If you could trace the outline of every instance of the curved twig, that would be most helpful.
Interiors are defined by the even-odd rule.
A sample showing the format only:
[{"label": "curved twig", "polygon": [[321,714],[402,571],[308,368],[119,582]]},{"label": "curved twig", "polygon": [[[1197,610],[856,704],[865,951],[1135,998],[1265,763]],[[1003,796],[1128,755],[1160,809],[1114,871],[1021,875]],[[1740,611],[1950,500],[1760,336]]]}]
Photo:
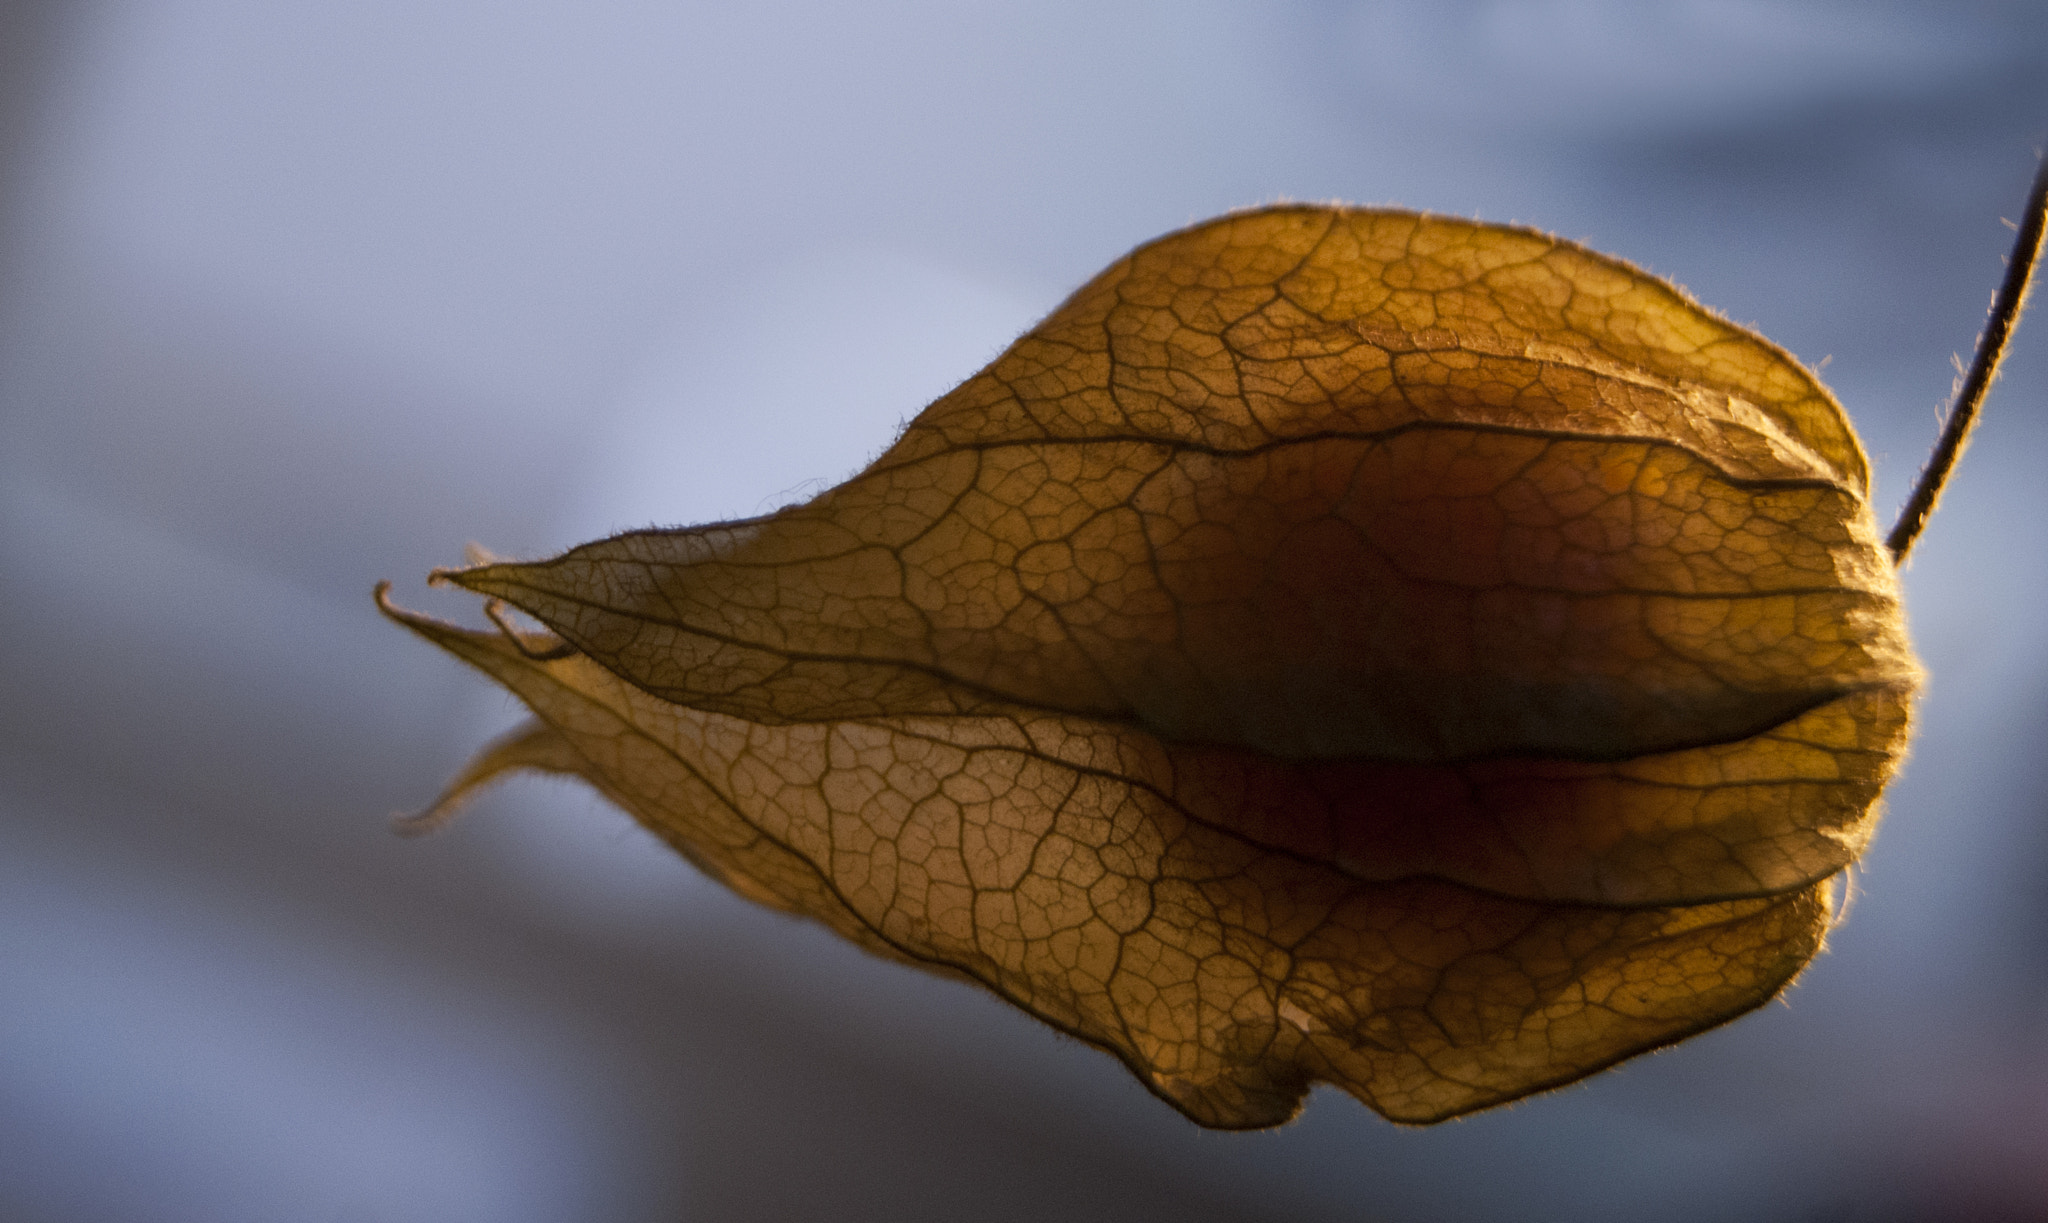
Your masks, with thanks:
[{"label": "curved twig", "polygon": [[2048,160],[2043,160],[2032,183],[2004,278],[1993,303],[1970,368],[1963,379],[1934,450],[1886,542],[1896,564],[1902,564],[1932,512],[1963,449],[2022,312],[2044,236],[2044,211],[2048,211]]}]

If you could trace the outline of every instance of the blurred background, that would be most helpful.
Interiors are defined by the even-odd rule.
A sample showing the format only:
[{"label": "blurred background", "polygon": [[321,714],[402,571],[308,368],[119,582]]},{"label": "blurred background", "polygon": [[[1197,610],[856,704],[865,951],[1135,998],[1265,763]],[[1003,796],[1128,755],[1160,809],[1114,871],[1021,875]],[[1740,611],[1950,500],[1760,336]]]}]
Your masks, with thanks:
[{"label": "blurred background", "polygon": [[477,623],[475,607],[422,584],[469,541],[532,556],[622,528],[760,513],[849,474],[911,416],[1131,245],[1227,209],[1285,198],[1390,203],[1540,226],[1642,264],[1819,364],[1876,458],[1881,517],[1901,501],[1983,317],[2048,120],[2048,10],[2034,0],[1274,0],[1264,3],[701,0],[15,0],[0,7],[0,1216],[12,1221],[1103,1220],[2048,1220],[2048,314],[2025,326],[1986,423],[1907,575],[1912,619],[1931,676],[1917,748],[1833,945],[1784,1000],[1728,1028],[1521,1106],[1426,1130],[1397,1129],[1327,1089],[1284,1131],[1220,1136],[1190,1127],[1109,1060],[969,990],[881,963],[719,892],[599,800],[568,784],[511,783],[440,837],[404,842],[387,831],[518,711],[485,682],[373,614],[370,585],[394,577],[402,603]]}]

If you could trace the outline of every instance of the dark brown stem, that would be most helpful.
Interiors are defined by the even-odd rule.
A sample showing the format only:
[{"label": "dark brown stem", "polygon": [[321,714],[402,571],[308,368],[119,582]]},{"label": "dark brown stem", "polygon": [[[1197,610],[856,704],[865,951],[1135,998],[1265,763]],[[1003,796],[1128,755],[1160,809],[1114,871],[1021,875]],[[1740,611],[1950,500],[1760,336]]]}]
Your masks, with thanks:
[{"label": "dark brown stem", "polygon": [[2048,159],[2039,167],[2026,203],[2004,279],[1991,308],[1988,323],[1980,337],[1973,361],[1957,392],[1940,437],[1886,542],[1896,564],[1902,564],[1933,510],[1975,424],[1982,403],[1994,379],[2024,307],[2033,271],[2043,244],[2044,211],[2048,211]]}]

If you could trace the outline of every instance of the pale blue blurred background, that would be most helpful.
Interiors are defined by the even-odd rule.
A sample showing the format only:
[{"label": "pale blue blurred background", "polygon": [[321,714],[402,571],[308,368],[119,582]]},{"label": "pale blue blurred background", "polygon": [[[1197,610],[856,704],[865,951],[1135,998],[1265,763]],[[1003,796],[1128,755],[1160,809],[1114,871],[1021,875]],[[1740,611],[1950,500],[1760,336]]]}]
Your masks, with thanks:
[{"label": "pale blue blurred background", "polygon": [[566,785],[512,785],[425,843],[386,831],[516,712],[483,682],[372,614],[370,584],[391,576],[410,605],[473,616],[420,579],[471,541],[530,555],[623,527],[756,513],[853,470],[910,415],[1132,244],[1227,209],[1282,198],[1391,203],[1536,224],[1642,263],[1819,363],[1878,458],[1882,513],[1898,504],[1984,312],[2048,116],[2048,9],[2034,0],[1628,0],[740,4],[657,0],[17,0],[0,11],[0,1218],[13,1221],[1255,1220],[1999,1220],[2048,1216],[2048,316],[2034,319],[1908,579],[1915,630],[1933,675],[1917,750],[1834,945],[1786,999],[1730,1028],[1520,1107],[1428,1130],[1398,1130],[1327,1090],[1285,1131],[1231,1137],[1190,1128],[1107,1059],[964,989],[880,963],[718,892],[596,800]]}]

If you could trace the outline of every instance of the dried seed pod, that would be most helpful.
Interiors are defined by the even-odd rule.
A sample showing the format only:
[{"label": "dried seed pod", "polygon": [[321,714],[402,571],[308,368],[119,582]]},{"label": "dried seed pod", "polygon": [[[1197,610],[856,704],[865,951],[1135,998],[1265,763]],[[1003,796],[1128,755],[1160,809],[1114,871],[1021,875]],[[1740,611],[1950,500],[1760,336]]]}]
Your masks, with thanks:
[{"label": "dried seed pod", "polygon": [[1918,677],[1855,435],[1831,395],[1788,354],[1628,265],[1528,230],[1383,210],[1283,206],[1229,216],[1147,244],[1097,277],[982,372],[927,408],[872,466],[812,501],[757,520],[616,536],[537,564],[485,563],[444,577],[524,610],[559,636],[532,641],[391,613],[517,692],[538,720],[481,757],[436,809],[509,769],[581,775],[707,870],[750,897],[813,917],[874,950],[971,979],[1124,1060],[1151,1088],[1202,1124],[1241,1128],[1285,1121],[1313,1080],[1335,1082],[1391,1118],[1429,1122],[1518,1097],[1724,1021],[1772,997],[1818,948],[1829,920],[1826,880],[1861,853],[1904,747]]}]

